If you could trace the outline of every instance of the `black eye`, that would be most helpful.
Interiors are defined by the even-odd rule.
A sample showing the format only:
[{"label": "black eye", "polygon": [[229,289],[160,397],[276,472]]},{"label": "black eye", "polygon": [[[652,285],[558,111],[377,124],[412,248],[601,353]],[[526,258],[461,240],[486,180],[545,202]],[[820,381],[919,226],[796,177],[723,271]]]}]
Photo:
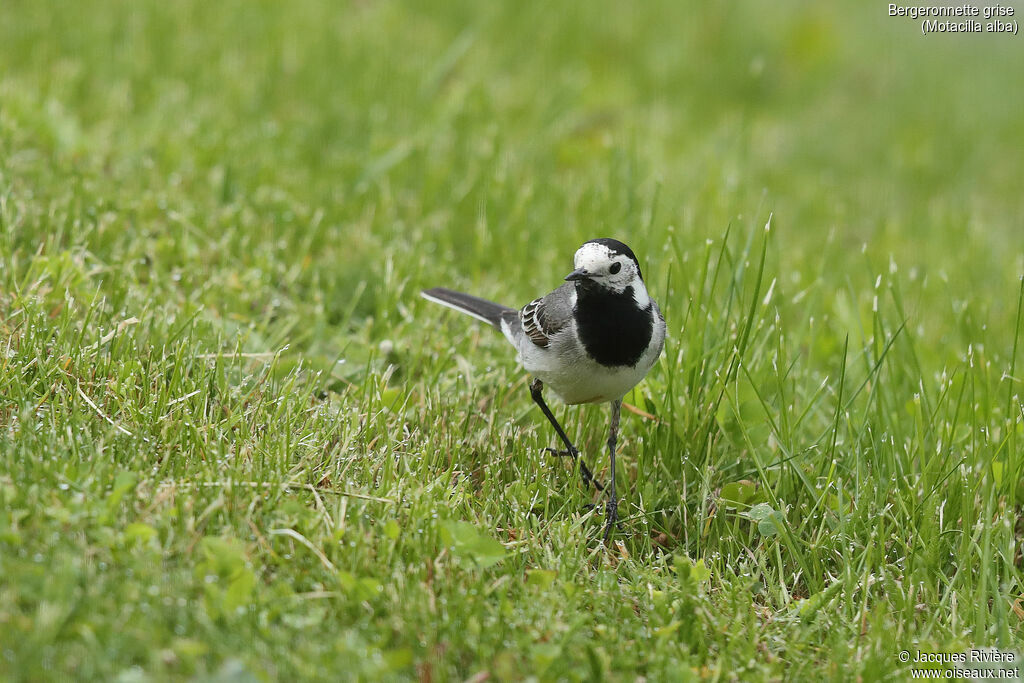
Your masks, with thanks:
[{"label": "black eye", "polygon": [[617,262],[614,262],[609,269],[610,274],[616,274],[620,272],[621,268],[621,263]]}]

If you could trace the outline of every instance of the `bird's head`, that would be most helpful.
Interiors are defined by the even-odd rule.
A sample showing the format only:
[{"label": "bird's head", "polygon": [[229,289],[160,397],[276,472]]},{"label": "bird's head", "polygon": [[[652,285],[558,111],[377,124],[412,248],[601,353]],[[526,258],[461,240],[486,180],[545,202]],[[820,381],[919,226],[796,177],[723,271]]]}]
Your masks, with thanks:
[{"label": "bird's head", "polygon": [[632,250],[622,242],[608,238],[602,238],[587,241],[576,252],[574,258],[574,269],[564,280],[575,282],[577,291],[601,288],[620,294],[630,287],[638,303],[645,306],[647,296],[639,264]]}]

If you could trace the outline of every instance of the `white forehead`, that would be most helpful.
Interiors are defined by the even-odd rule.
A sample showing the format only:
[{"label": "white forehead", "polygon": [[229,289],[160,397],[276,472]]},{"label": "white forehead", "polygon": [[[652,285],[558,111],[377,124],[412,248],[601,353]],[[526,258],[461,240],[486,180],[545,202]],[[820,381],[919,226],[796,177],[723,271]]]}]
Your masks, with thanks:
[{"label": "white forehead", "polygon": [[586,243],[577,250],[574,257],[574,268],[594,269],[608,265],[612,261],[613,256],[610,250],[605,246],[600,243]]}]

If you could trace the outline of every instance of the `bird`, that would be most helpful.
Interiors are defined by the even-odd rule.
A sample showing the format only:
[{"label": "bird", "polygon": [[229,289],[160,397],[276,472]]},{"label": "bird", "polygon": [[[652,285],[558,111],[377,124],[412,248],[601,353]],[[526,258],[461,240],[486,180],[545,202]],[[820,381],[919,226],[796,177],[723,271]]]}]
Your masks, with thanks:
[{"label": "bird", "polygon": [[623,397],[645,377],[663,352],[667,323],[646,287],[638,259],[626,244],[610,237],[587,240],[574,254],[573,269],[558,288],[518,309],[439,286],[420,293],[426,299],[464,313],[497,328],[518,352],[517,360],[533,378],[529,386],[531,397],[549,420],[565,450],[544,449],[556,455],[572,457],[578,464],[584,485],[592,484],[601,492],[606,488],[596,479],[542,397],[544,385],[568,405],[610,403],[611,413],[607,444],[610,462],[603,541],[607,542],[619,517],[615,483],[616,450]]}]

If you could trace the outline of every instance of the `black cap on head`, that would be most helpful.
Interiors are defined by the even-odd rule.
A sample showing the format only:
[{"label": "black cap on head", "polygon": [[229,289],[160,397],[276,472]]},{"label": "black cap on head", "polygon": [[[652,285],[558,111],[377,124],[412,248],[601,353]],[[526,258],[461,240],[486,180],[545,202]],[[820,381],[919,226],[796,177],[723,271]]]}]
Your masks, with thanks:
[{"label": "black cap on head", "polygon": [[620,241],[610,238],[597,238],[584,243],[596,243],[606,247],[614,254],[621,254],[626,256],[632,260],[636,265],[637,269],[637,274],[642,278],[642,274],[639,263],[634,253],[627,245]]}]

